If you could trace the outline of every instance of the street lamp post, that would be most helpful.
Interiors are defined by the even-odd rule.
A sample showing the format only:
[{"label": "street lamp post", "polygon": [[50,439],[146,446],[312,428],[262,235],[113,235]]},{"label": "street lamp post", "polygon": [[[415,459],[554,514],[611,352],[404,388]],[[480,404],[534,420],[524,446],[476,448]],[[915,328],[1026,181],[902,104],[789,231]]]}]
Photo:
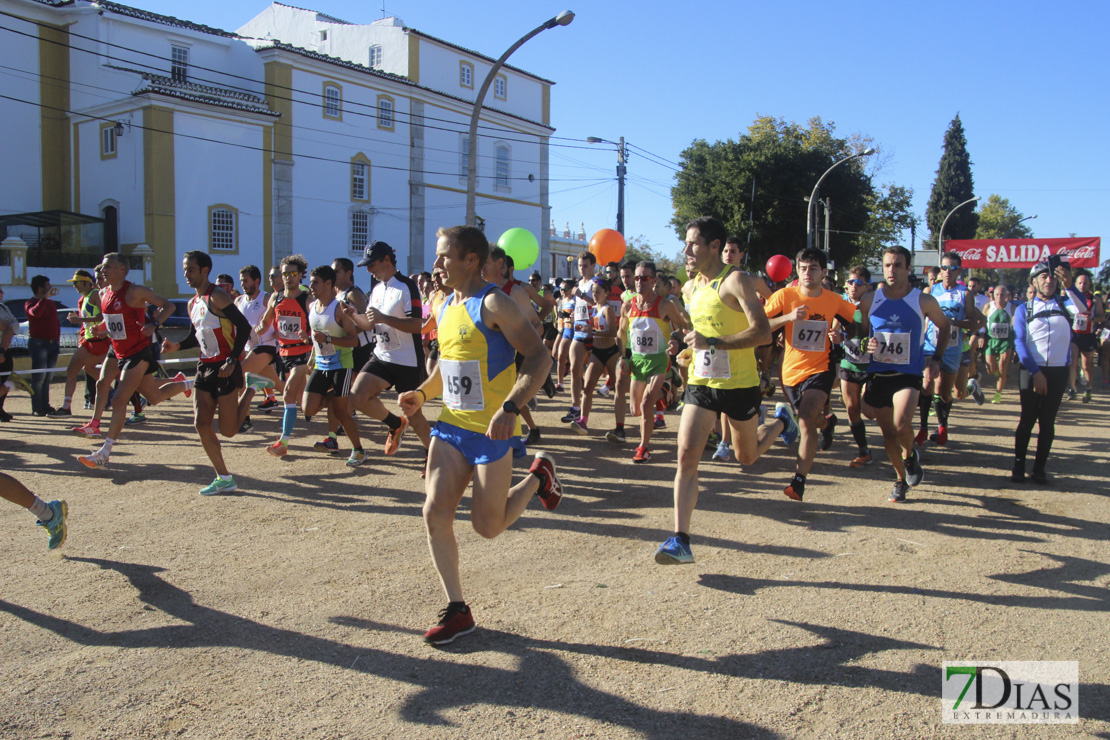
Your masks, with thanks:
[{"label": "street lamp post", "polygon": [[865,150],[844,158],[836,162],[823,173],[815,185],[809,199],[807,218],[807,227],[806,248],[812,248],[817,194],[821,183],[832,170],[844,163],[857,158],[873,154],[877,150],[874,148],[868,148]]},{"label": "street lamp post", "polygon": [[938,233],[938,255],[942,253],[944,248],[943,235],[945,225],[949,219],[957,210],[965,205],[981,200],[981,197],[976,196],[961,203],[954,207],[947,215],[944,220]]},{"label": "street lamp post", "polygon": [[486,94],[495,77],[511,54],[526,42],[543,31],[558,26],[567,26],[573,21],[575,14],[568,10],[548,20],[521,38],[508,48],[492,66],[486,76],[474,101],[469,127],[468,139],[469,145],[467,174],[466,225],[475,226],[477,159],[477,129],[483,101]]},{"label": "street lamp post", "polygon": [[596,137],[591,136],[586,138],[588,143],[608,143],[617,147],[618,161],[616,170],[618,182],[618,207],[616,219],[616,230],[624,236],[624,197],[627,153],[624,137],[620,137],[619,143]]},{"label": "street lamp post", "polygon": [[1007,239],[1014,232],[1021,223],[1027,220],[1036,219],[1038,215],[1034,215],[1030,216],[1027,216],[1020,219],[1013,224],[1007,232],[1006,237]]}]

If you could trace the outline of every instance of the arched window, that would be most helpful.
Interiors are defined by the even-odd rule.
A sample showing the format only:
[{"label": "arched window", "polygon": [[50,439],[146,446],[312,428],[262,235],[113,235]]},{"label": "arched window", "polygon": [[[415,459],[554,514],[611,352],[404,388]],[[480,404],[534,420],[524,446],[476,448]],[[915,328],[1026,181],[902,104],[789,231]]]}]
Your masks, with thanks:
[{"label": "arched window", "polygon": [[473,89],[474,85],[474,66],[472,63],[465,61],[460,61],[460,86],[466,88]]}]

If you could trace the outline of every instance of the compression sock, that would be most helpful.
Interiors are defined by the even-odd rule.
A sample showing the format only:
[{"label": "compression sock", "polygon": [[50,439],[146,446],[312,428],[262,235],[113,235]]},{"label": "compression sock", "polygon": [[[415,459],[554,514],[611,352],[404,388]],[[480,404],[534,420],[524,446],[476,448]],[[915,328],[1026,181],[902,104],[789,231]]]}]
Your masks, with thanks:
[{"label": "compression sock", "polygon": [[921,429],[927,429],[928,423],[928,419],[933,400],[933,396],[927,396],[922,394],[919,398],[918,405],[918,409],[920,413],[921,425]]},{"label": "compression sock", "polygon": [[949,417],[952,404],[950,402],[946,403],[937,396],[935,403],[935,409],[938,421],[938,425],[946,427],[948,426]]},{"label": "compression sock", "polygon": [[282,438],[287,439],[290,437],[294,428],[297,416],[297,404],[286,404],[284,408],[282,424]]},{"label": "compression sock", "polygon": [[861,421],[850,425],[851,432],[858,446],[860,451],[865,453],[869,451],[869,448],[867,443],[866,428],[865,422]]},{"label": "compression sock", "polygon": [[395,431],[402,425],[401,419],[393,413],[387,413],[386,417],[383,421],[389,428],[391,431]]}]

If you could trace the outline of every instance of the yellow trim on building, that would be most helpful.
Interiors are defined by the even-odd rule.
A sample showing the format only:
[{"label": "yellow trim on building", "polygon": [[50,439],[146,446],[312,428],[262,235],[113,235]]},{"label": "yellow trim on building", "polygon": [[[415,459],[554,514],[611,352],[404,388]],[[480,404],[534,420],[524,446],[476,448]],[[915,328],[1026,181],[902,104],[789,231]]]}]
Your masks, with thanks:
[{"label": "yellow trim on building", "polygon": [[67,115],[70,105],[69,28],[39,22],[39,77],[41,177],[43,210],[71,210],[72,181],[70,124]]},{"label": "yellow trim on building", "polygon": [[163,296],[180,296],[176,281],[178,267],[176,253],[176,221],[174,114],[172,110],[155,106],[147,106],[142,109],[143,141],[144,231],[145,241],[154,251],[151,266],[151,288]]},{"label": "yellow trim on building", "polygon": [[420,54],[419,50],[420,44],[420,39],[409,34],[407,38],[408,42],[408,79],[415,84],[419,84],[420,80]]},{"label": "yellow trim on building", "polygon": [[[477,192],[476,197],[528,206],[542,208],[542,204],[498,195],[488,194]],[[465,195],[466,189],[440,185],[429,183],[423,183],[423,186],[432,189],[458,193]]]},{"label": "yellow trim on building", "polygon": [[264,126],[263,131],[262,164],[263,228],[263,264],[259,266],[261,270],[268,270],[273,263],[273,149],[274,133],[272,128]]},{"label": "yellow trim on building", "polygon": [[282,116],[274,122],[273,155],[278,158],[288,160],[292,158],[292,120],[293,104],[289,94],[292,88],[292,65],[276,62],[267,62],[265,66],[265,85],[268,106]]}]

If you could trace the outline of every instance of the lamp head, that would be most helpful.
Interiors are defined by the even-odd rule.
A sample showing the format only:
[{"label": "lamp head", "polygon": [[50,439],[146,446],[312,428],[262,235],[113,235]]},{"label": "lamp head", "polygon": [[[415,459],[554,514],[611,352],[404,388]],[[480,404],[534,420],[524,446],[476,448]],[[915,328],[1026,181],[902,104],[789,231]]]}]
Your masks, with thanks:
[{"label": "lamp head", "polygon": [[575,13],[569,10],[565,10],[555,17],[554,21],[556,25],[565,26],[569,25],[575,19]]}]

